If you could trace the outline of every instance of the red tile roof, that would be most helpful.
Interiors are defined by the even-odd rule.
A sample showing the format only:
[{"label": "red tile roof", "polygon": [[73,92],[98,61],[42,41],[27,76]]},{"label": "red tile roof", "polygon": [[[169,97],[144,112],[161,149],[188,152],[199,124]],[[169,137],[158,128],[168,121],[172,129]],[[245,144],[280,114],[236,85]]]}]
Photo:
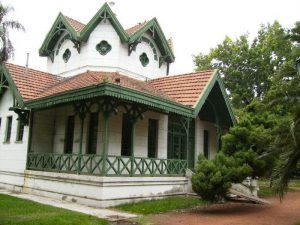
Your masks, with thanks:
[{"label": "red tile roof", "polygon": [[136,25],[128,29],[126,29],[126,31],[129,36],[131,36],[141,29],[142,28],[149,22],[147,21],[142,22],[144,23],[139,23]]},{"label": "red tile roof", "polygon": [[86,25],[78,21],[67,16],[65,16],[66,19],[73,28],[74,28],[76,32],[80,33],[83,29],[85,26]]},{"label": "red tile roof", "polygon": [[199,97],[213,75],[215,71],[211,70],[180,75],[165,77],[151,80],[146,82],[134,79],[120,74],[116,72],[110,72],[90,71],[68,78],[63,79],[60,77],[47,73],[31,69],[25,70],[27,68],[7,63],[5,65],[24,101],[28,101],[61,93],[100,84],[106,82],[118,85],[144,93],[176,102],[189,107],[194,107]]},{"label": "red tile roof", "polygon": [[30,100],[49,87],[60,82],[61,78],[52,74],[43,72],[36,70],[31,69],[27,69],[27,73],[25,67],[20,66],[8,63],[5,63],[5,66],[12,78],[14,82],[24,101]]},{"label": "red tile roof", "polygon": [[39,98],[48,96],[69,91],[100,84],[104,82],[107,82],[118,85],[145,93],[151,95],[167,99],[172,101],[176,101],[171,98],[164,93],[159,90],[155,89],[152,85],[146,82],[127,77],[118,73],[114,72],[87,71],[87,72],[77,75],[68,79],[66,79],[59,83],[38,94],[35,98]]},{"label": "red tile roof", "polygon": [[200,95],[214,74],[214,70],[209,70],[207,71],[197,72],[186,74],[165,77],[152,80],[148,82],[153,85],[157,89],[163,92],[180,103],[187,106],[194,107]]}]

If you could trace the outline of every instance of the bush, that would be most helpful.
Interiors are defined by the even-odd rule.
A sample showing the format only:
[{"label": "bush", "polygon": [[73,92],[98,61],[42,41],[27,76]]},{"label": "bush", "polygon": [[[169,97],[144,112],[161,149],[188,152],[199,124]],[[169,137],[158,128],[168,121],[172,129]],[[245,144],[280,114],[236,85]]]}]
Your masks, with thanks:
[{"label": "bush", "polygon": [[192,177],[192,185],[193,189],[203,200],[211,202],[216,202],[224,200],[227,195],[232,183],[238,183],[242,182],[245,178],[251,174],[252,170],[249,166],[245,164],[241,164],[231,156],[226,156],[220,151],[213,160],[208,160],[202,155],[200,155],[197,163],[195,172]]}]

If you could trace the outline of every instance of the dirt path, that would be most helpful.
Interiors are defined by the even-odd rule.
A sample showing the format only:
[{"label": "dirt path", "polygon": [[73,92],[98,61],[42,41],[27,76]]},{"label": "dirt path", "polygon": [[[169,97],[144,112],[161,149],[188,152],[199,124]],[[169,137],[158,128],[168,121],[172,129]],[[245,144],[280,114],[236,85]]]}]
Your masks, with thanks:
[{"label": "dirt path", "polygon": [[252,204],[240,203],[231,203],[203,206],[180,212],[174,212],[158,215],[154,215],[151,219],[155,225],[294,225],[298,222],[300,222],[300,190],[296,190],[288,193],[283,202],[281,204],[278,198],[268,198],[272,205],[264,205],[266,206]]}]

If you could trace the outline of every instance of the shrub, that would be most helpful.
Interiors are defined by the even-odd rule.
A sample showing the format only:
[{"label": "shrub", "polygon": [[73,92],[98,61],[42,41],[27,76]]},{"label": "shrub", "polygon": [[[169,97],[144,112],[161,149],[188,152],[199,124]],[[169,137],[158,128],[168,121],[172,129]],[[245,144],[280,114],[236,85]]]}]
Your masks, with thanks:
[{"label": "shrub", "polygon": [[195,172],[192,177],[192,186],[194,191],[204,200],[210,202],[216,202],[224,200],[227,195],[232,183],[238,183],[242,182],[245,178],[251,174],[252,170],[247,164],[242,164],[230,156],[226,156],[220,151],[213,160],[207,160],[204,156],[200,155],[197,163]]}]

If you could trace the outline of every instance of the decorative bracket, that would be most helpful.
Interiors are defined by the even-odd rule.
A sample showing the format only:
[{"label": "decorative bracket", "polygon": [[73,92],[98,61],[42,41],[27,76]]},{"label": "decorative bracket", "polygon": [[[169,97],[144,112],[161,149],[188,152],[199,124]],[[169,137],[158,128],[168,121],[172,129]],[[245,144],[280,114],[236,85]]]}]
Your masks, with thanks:
[{"label": "decorative bracket", "polygon": [[130,56],[133,50],[134,52],[136,49],[136,47],[140,42],[141,41],[137,41],[133,43],[128,45],[128,56]]},{"label": "decorative bracket", "polygon": [[9,109],[10,111],[14,111],[18,116],[18,120],[21,121],[22,124],[27,125],[29,124],[29,119],[30,111],[28,110],[16,107],[10,107]]},{"label": "decorative bracket", "polygon": [[128,114],[130,117],[133,123],[137,122],[138,119],[141,119],[141,121],[144,117],[144,112],[148,111],[147,110],[147,109],[136,104],[129,105],[125,104],[122,106],[125,108],[126,114]]}]

